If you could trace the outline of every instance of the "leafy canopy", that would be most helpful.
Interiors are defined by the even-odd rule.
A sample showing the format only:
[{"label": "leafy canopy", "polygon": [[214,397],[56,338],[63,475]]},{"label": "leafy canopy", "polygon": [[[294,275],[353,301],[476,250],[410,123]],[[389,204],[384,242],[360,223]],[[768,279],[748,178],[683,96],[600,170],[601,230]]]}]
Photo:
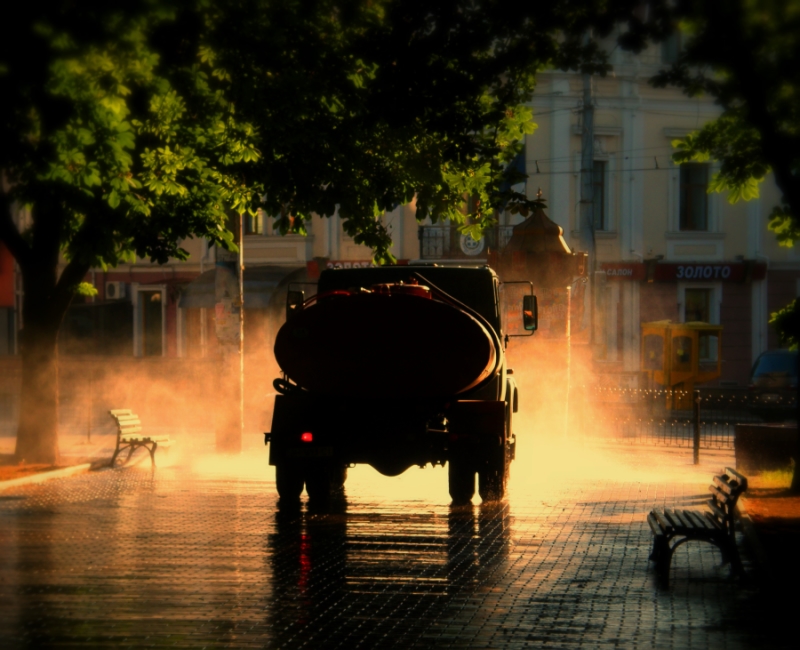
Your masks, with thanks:
[{"label": "leafy canopy", "polygon": [[[506,0],[447,0],[438,4],[416,0],[229,0],[123,0],[119,3],[55,1],[35,6],[22,5],[0,53],[1,106],[0,163],[4,178],[0,235],[25,270],[62,253],[70,260],[63,280],[73,291],[87,268],[112,266],[135,255],[161,262],[186,256],[180,240],[199,235],[228,248],[234,247],[225,220],[231,211],[253,214],[260,209],[277,218],[280,232],[303,232],[312,214],[340,214],[346,232],[375,251],[376,261],[391,261],[391,239],[379,216],[398,205],[416,201],[417,218],[451,219],[476,237],[492,222],[499,206],[525,212],[535,203],[509,188],[521,178],[508,165],[536,124],[526,102],[533,92],[536,72],[545,67],[578,68],[601,73],[608,69],[603,51],[583,36],[590,25],[606,33],[634,2],[564,1],[521,7]],[[19,234],[7,213],[12,200],[31,207],[32,225]]]},{"label": "leafy canopy", "polygon": [[660,39],[679,29],[684,44],[677,62],[654,77],[651,82],[657,86],[675,85],[691,96],[703,94],[713,97],[723,110],[721,116],[677,144],[676,162],[715,160],[721,164],[710,185],[710,191],[727,192],[730,202],[758,198],[760,185],[771,172],[782,193],[782,200],[773,210],[769,225],[781,245],[792,246],[800,237],[800,49],[800,0],[655,0],[648,21],[637,24],[627,38],[633,41],[646,34]]},{"label": "leafy canopy", "polygon": [[[71,3],[54,3],[50,12],[34,12],[17,26],[16,38],[6,42],[0,67],[0,88],[4,97],[0,138],[0,166],[6,179],[4,203],[14,200],[31,207],[34,225],[26,237],[15,237],[6,209],[0,233],[22,266],[41,262],[42,247],[56,245],[75,267],[112,266],[136,254],[160,262],[187,256],[178,244],[182,239],[197,234],[230,247],[232,235],[224,228],[226,209],[252,201],[252,191],[242,184],[237,170],[258,156],[255,146],[257,134],[253,126],[238,119],[226,93],[230,82],[220,79],[210,64],[198,59],[191,43],[181,39],[188,31],[178,24],[178,3],[152,2],[124,3],[117,8],[96,2],[81,3],[80,11]],[[177,50],[165,56],[159,44],[171,39]],[[16,49],[33,53],[30,58],[11,57]],[[37,223],[50,229],[49,236],[37,230]]]},{"label": "leafy canopy", "polygon": [[390,236],[379,218],[383,212],[415,200],[417,219],[451,220],[476,237],[493,222],[499,206],[525,211],[534,203],[509,188],[521,178],[507,165],[521,149],[522,138],[536,128],[527,103],[534,88],[536,72],[545,67],[576,68],[606,72],[605,55],[594,42],[584,42],[584,33],[592,21],[607,32],[623,9],[607,10],[606,2],[557,2],[526,7],[506,0],[452,0],[434,3],[410,0],[268,3],[257,0],[240,0],[217,7],[209,15],[206,55],[232,80],[237,113],[258,127],[261,156],[247,171],[247,182],[256,186],[266,203],[248,206],[277,216],[280,232],[303,231],[312,214],[330,215],[337,211],[349,236],[373,248],[377,261],[389,261]]}]

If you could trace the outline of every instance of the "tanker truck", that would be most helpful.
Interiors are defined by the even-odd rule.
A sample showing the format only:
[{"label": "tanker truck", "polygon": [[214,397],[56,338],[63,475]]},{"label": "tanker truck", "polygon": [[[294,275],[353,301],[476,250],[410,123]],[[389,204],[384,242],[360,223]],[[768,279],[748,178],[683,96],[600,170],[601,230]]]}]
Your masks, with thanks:
[{"label": "tanker truck", "polygon": [[[325,499],[342,492],[348,467],[365,462],[385,476],[397,476],[413,466],[448,465],[449,493],[455,503],[468,503],[474,496],[476,480],[483,501],[503,499],[515,446],[511,415],[518,409],[518,393],[512,370],[506,367],[505,350],[509,335],[503,333],[499,278],[489,266],[398,265],[381,267],[323,270],[314,296],[304,300],[303,292],[288,292],[286,321],[277,334],[273,352],[283,375],[274,381],[276,392],[271,429],[264,439],[270,445],[269,462],[275,467],[277,491],[282,502],[299,500],[304,487],[312,501]],[[528,336],[536,330],[536,299],[526,286],[518,332]]]}]

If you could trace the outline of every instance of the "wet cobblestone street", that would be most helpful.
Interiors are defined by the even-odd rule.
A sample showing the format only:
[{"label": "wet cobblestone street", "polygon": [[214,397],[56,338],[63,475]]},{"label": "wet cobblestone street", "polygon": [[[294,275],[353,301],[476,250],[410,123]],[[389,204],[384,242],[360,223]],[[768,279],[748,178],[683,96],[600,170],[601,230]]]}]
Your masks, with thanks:
[{"label": "wet cobblestone street", "polygon": [[0,492],[0,646],[4,648],[182,647],[187,648],[498,648],[543,647],[743,648],[764,646],[757,569],[742,538],[740,545],[749,579],[744,585],[730,578],[711,544],[686,544],[675,554],[670,591],[658,590],[648,560],[651,537],[644,515],[655,505],[693,504],[704,499],[711,474],[730,458],[720,454],[698,469],[686,464],[688,459],[652,450],[627,450],[623,462],[602,463],[604,451],[588,451],[588,464],[548,473],[548,458],[517,458],[507,502],[451,509],[443,469],[412,470],[397,479],[380,478],[370,467],[351,470],[346,502],[325,511],[279,509],[264,450],[250,450],[240,462],[199,457],[150,470],[149,460],[125,470],[103,471]]}]

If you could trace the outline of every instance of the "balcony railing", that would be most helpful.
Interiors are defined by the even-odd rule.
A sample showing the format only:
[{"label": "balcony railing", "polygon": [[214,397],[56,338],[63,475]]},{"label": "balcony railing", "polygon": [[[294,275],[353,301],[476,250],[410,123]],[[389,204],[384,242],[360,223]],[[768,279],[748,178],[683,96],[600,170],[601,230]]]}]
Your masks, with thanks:
[{"label": "balcony railing", "polygon": [[462,236],[455,226],[445,225],[447,226],[423,226],[419,228],[420,250],[421,259],[431,260],[440,259],[485,259],[489,249],[500,250],[506,246],[512,234],[513,226],[497,226],[484,232],[483,245],[478,253],[470,254],[461,246]]}]

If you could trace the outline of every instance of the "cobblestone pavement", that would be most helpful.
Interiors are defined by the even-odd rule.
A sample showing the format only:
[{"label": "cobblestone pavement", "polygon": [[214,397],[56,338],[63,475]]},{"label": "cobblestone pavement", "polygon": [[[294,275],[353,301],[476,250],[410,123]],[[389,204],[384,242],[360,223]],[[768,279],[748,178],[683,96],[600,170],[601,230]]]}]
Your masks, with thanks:
[{"label": "cobblestone pavement", "polygon": [[216,647],[253,648],[576,648],[743,648],[781,645],[777,631],[770,637],[756,566],[744,541],[740,540],[749,580],[740,583],[730,578],[713,547],[700,543],[683,545],[674,557],[671,590],[659,590],[647,562],[651,537],[644,516],[653,505],[700,503],[713,472],[732,459],[723,452],[707,455],[701,468],[691,466],[690,452],[628,449],[620,453],[597,447],[520,445],[508,499],[504,504],[450,508],[444,469],[413,469],[397,479],[384,478],[368,468],[351,469],[346,504],[329,511],[279,511],[265,450],[253,446],[239,459],[206,456],[207,444],[183,440],[177,447],[196,455],[177,455],[151,472],[148,460],[128,469],[103,471],[0,492],[0,648]]}]

